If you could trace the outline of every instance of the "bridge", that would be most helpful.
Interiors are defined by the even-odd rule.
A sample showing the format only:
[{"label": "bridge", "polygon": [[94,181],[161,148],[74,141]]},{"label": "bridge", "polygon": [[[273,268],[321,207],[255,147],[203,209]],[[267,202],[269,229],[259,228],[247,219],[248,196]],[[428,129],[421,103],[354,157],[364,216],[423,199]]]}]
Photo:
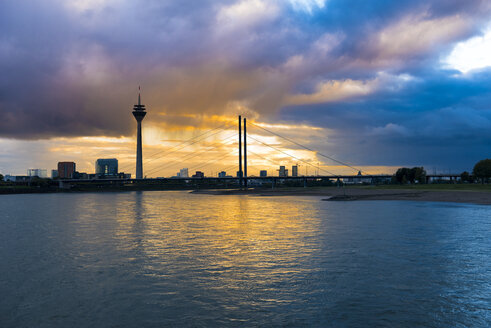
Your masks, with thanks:
[{"label": "bridge", "polygon": [[[220,145],[211,145],[176,160],[154,166],[145,173],[150,176],[176,165],[181,165],[187,161],[209,152],[215,148],[238,141],[238,157],[236,163],[222,170],[237,169],[237,176],[213,177],[173,177],[125,179],[110,178],[104,179],[59,179],[59,188],[69,188],[75,185],[85,185],[90,184],[102,186],[146,185],[175,186],[203,186],[247,188],[251,185],[264,185],[270,184],[273,189],[278,184],[311,185],[336,182],[349,183],[365,183],[369,184],[386,183],[392,179],[392,175],[367,173],[351,164],[320,152],[254,122],[247,122],[246,118],[239,116],[237,124],[239,133],[233,133],[221,140]],[[253,176],[247,175],[251,157],[258,158],[278,166],[282,165],[276,160],[254,152],[247,148],[250,139],[257,145],[269,148],[273,152],[287,158],[292,162],[301,163],[306,167],[310,167],[324,174],[308,175],[295,175],[285,176]],[[314,153],[318,156],[336,165],[353,171],[353,174],[335,174],[318,165],[294,155],[278,147],[267,143],[247,134],[247,125],[265,134],[279,139],[299,149]],[[169,155],[206,140],[221,133],[230,131],[230,127],[236,124],[230,121],[184,141],[177,145],[164,151],[159,151],[149,156],[143,164],[147,165]],[[436,175],[427,175],[427,182],[433,179],[457,179],[460,174],[440,174]],[[196,166],[191,169],[202,169],[207,166],[221,162],[223,157],[211,159]],[[142,168],[141,157],[137,156],[137,169]],[[132,167],[127,165],[121,167],[121,171]]]}]

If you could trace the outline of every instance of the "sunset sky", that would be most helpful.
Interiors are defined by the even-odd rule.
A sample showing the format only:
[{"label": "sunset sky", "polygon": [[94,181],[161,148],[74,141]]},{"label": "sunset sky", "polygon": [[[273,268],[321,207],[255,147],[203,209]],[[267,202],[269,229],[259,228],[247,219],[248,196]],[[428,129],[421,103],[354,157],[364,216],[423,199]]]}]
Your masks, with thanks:
[{"label": "sunset sky", "polygon": [[[141,84],[143,102],[149,111],[143,123],[144,175],[151,177],[173,175],[184,167],[210,175],[225,169],[231,174],[237,170],[237,115],[242,114],[251,122],[369,173],[392,173],[399,166],[424,166],[430,172],[469,171],[478,160],[491,157],[491,2],[487,0],[396,1],[392,0],[245,0],[239,1],[193,0],[0,0],[0,173],[25,175],[28,168],[55,169],[57,161],[76,161],[78,171],[93,173],[96,158],[119,158],[121,171],[135,173],[136,123],[131,113]],[[250,175],[266,168],[272,175],[279,166],[300,163],[300,174],[326,173],[357,173],[351,169],[292,144],[251,124],[248,128]],[[204,134],[205,138],[187,147],[180,143]],[[274,146],[278,151],[259,142]]]}]

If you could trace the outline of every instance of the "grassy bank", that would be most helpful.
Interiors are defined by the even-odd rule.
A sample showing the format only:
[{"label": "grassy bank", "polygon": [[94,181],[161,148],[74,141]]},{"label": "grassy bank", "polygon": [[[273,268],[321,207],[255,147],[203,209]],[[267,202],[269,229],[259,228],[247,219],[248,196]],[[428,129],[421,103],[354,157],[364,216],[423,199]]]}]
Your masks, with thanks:
[{"label": "grassy bank", "polygon": [[429,191],[476,191],[491,192],[491,184],[417,184],[413,185],[390,185],[368,186],[358,186],[354,188],[367,188],[384,190],[397,189]]}]

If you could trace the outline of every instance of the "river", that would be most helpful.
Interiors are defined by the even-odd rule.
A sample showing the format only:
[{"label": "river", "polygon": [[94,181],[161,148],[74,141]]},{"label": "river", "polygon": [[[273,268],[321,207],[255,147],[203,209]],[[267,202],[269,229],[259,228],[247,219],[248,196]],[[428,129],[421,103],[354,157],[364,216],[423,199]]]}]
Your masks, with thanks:
[{"label": "river", "polygon": [[0,195],[0,327],[148,327],[281,326],[304,327],[491,327],[491,206],[403,201],[324,202],[318,197],[280,197],[224,196],[152,191],[146,192]]}]

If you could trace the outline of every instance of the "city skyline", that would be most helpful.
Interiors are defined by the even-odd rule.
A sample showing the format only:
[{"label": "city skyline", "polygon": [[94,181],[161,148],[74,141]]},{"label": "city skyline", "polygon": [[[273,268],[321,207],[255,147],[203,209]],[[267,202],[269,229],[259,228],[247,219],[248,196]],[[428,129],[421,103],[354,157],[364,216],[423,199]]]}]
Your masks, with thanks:
[{"label": "city skyline", "polygon": [[[171,176],[184,166],[161,167],[211,145],[217,149],[185,164],[189,169],[216,158],[224,160],[216,172],[236,163],[236,141],[230,137],[236,129],[232,123],[222,132],[201,143],[145,164],[145,157],[160,152],[164,154],[181,142],[220,126],[242,113],[250,121],[287,136],[303,144],[372,173],[392,173],[400,166],[425,166],[428,172],[469,171],[478,160],[488,157],[491,132],[490,88],[491,6],[485,1],[469,1],[464,4],[445,1],[416,1],[405,3],[372,2],[369,7],[355,1],[206,1],[196,4],[166,2],[156,3],[114,0],[61,2],[50,0],[28,5],[18,1],[3,1],[0,7],[0,66],[3,72],[0,105],[0,174],[21,174],[34,167],[53,169],[58,161],[75,161],[80,171],[89,171],[96,158],[119,158],[121,167],[134,166],[127,171],[134,176],[136,129],[131,113],[138,84],[142,85],[144,103],[150,108],[143,133],[144,171],[153,172],[153,176]],[[251,136],[313,164],[320,163],[328,170],[340,174],[349,172],[336,165],[249,125]],[[251,140],[247,148],[259,155],[270,154],[278,164],[272,164],[249,153],[249,172],[258,176],[261,169],[274,170],[279,165],[291,166],[295,163]],[[304,174],[305,167],[299,167],[299,174]]]}]

